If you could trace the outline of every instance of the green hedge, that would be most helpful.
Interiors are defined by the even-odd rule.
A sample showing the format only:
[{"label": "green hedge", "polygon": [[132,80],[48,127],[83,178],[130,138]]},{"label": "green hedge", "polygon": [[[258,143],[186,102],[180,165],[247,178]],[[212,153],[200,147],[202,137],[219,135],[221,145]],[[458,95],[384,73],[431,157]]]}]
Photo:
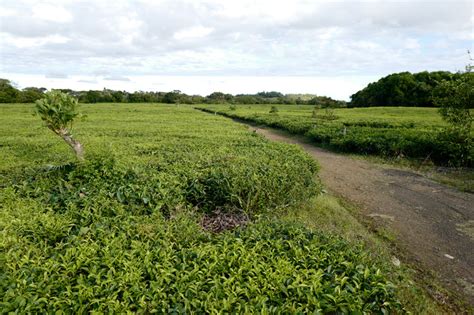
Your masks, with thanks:
[{"label": "green hedge", "polygon": [[[231,113],[224,110],[218,110],[222,115],[285,130],[291,133],[307,136],[317,143],[325,145],[335,150],[355,153],[377,155],[388,157],[405,157],[425,160],[427,158],[439,165],[458,166],[465,166],[470,167],[474,166],[474,148],[472,137],[468,139],[458,136],[455,131],[448,132],[439,128],[418,127],[414,122],[403,122],[371,121],[363,120],[357,121],[347,120],[340,120],[328,121],[324,119],[311,119],[311,117],[291,116],[281,112],[279,116],[271,115],[233,112]],[[201,110],[214,113],[215,109],[198,108]]]},{"label": "green hedge", "polygon": [[85,211],[72,205],[61,213],[46,208],[38,201],[18,198],[11,188],[1,198],[3,215],[0,219],[0,269],[0,307],[3,312],[36,313],[88,313],[93,312],[122,313],[126,312],[149,313],[274,312],[278,313],[317,312],[382,312],[400,308],[393,286],[371,261],[362,248],[336,237],[311,232],[299,226],[263,221],[244,228],[216,235],[204,232],[189,215],[179,215],[170,221],[158,213],[150,216],[130,215],[127,207],[118,203],[108,206],[115,209],[114,216],[88,215],[92,217],[88,225],[78,221]]},{"label": "green hedge", "polygon": [[196,313],[239,312],[243,313],[348,312],[354,311],[379,312],[400,309],[393,286],[361,247],[334,236],[313,233],[299,226],[263,221],[217,235],[204,231],[198,223],[210,218],[209,212],[244,210],[252,219],[265,218],[263,214],[300,203],[320,190],[317,163],[295,146],[271,142],[221,117],[201,113],[191,109],[148,105],[116,107],[105,105],[85,107],[88,117],[77,133],[89,153],[85,163],[70,163],[69,149],[59,142],[55,144],[50,133],[31,133],[31,117],[26,106],[11,107],[0,130],[5,140],[4,158],[0,162],[0,312],[33,313]]},{"label": "green hedge", "polygon": [[213,156],[208,155],[187,159],[174,156],[174,160],[168,159],[166,163],[160,163],[130,168],[119,165],[110,157],[91,158],[83,164],[71,164],[49,169],[33,169],[14,179],[16,190],[22,198],[31,198],[41,202],[55,211],[62,212],[69,207],[73,206],[90,211],[97,211],[104,215],[114,215],[113,207],[101,207],[102,203],[115,203],[126,205],[129,212],[135,214],[150,214],[158,210],[167,216],[175,209],[182,207],[195,207],[202,212],[211,212],[217,209],[240,210],[252,215],[290,206],[301,202],[321,191],[316,176],[318,167],[314,160],[295,147],[272,143],[256,137],[255,141],[258,145],[254,148],[247,146],[246,151],[238,155],[234,152],[225,156]]}]

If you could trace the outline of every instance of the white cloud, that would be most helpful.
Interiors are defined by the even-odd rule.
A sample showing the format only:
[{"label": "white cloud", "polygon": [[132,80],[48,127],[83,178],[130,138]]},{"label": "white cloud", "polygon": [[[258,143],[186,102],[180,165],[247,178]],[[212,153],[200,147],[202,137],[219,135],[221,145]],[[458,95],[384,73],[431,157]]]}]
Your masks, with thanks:
[{"label": "white cloud", "polygon": [[195,26],[193,27],[178,31],[173,34],[173,38],[177,40],[199,39],[208,36],[213,30],[213,28],[200,26]]},{"label": "white cloud", "polygon": [[126,77],[120,76],[108,76],[110,77],[105,77],[104,80],[107,81],[126,81],[126,82],[130,81],[130,79]]},{"label": "white cloud", "polygon": [[62,23],[66,23],[71,21],[73,17],[71,13],[63,7],[55,5],[49,4],[38,4],[33,6],[32,10],[33,14],[32,13],[32,18],[42,20],[53,22]]},{"label": "white cloud", "polygon": [[[80,80],[103,82],[103,77],[128,77],[150,75],[168,76],[271,77],[287,78],[289,84],[300,84],[293,77],[320,78],[350,76],[380,76],[399,71],[444,70],[456,71],[463,68],[467,61],[466,49],[472,48],[473,22],[472,1],[383,1],[243,0],[142,0],[138,1],[66,0],[59,1],[5,0],[0,3],[0,70],[6,74],[28,74],[63,73],[71,76],[86,76]],[[132,81],[106,81],[115,84],[136,84]]]},{"label": "white cloud", "polygon": [[17,13],[17,11],[13,9],[7,8],[2,8],[2,10],[0,10],[0,17],[4,17],[15,16]]},{"label": "white cloud", "polygon": [[409,49],[413,49],[417,50],[417,49],[421,48],[421,46],[418,40],[414,38],[407,38],[405,41],[405,43],[404,48]]},{"label": "white cloud", "polygon": [[0,38],[4,43],[13,45],[14,47],[22,49],[29,48],[33,48],[49,44],[60,44],[67,43],[70,39],[66,37],[61,35],[50,35],[43,37],[21,37],[19,36],[15,37],[4,33],[0,33]]},{"label": "white cloud", "polygon": [[284,0],[261,0],[257,1],[253,0],[242,0],[240,1],[212,1],[211,3],[217,7],[215,15],[227,18],[244,19],[253,19],[255,18],[264,20],[266,22],[288,22],[293,21],[299,18],[299,16],[307,14],[313,10],[319,5],[314,1],[293,1],[290,3]]}]

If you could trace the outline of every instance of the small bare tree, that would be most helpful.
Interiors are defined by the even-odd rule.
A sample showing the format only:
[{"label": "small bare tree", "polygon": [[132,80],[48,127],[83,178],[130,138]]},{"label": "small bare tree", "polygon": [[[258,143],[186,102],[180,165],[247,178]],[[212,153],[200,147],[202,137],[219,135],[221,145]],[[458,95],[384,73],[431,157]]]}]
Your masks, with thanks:
[{"label": "small bare tree", "polygon": [[74,139],[71,132],[73,120],[80,115],[77,111],[78,100],[75,98],[65,93],[55,90],[45,93],[44,98],[43,98],[35,102],[35,106],[36,114],[45,122],[46,127],[62,138],[74,151],[79,161],[84,161],[84,149],[80,142]]}]

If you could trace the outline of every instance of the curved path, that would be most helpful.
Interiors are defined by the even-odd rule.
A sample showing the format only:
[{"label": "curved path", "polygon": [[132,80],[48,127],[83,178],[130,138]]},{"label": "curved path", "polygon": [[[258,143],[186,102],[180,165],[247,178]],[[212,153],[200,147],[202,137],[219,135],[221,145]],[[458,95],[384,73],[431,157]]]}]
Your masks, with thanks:
[{"label": "curved path", "polygon": [[271,140],[297,144],[318,161],[321,166],[320,177],[329,191],[358,206],[363,215],[379,226],[385,227],[395,235],[397,244],[408,254],[408,258],[420,262],[423,267],[434,270],[444,284],[465,298],[470,304],[474,306],[474,194],[464,193],[452,188],[442,185],[413,172],[379,165],[324,150],[308,143],[301,139],[273,129],[252,126],[251,129]]}]

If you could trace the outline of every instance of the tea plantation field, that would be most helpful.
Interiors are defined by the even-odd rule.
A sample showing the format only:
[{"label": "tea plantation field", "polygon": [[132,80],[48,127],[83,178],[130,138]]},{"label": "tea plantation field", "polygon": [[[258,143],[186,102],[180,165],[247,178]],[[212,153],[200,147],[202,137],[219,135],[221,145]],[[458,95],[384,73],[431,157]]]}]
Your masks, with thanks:
[{"label": "tea plantation field", "polygon": [[[300,224],[277,219],[279,213],[290,211],[322,190],[317,178],[318,165],[296,146],[270,142],[225,118],[182,107],[151,104],[120,105],[106,104],[80,106],[87,118],[74,126],[74,135],[86,148],[86,163],[77,163],[68,147],[41,124],[40,120],[32,115],[33,105],[16,104],[0,106],[0,308],[2,312],[49,313],[60,311],[68,313],[110,312],[166,313],[243,312],[247,313],[372,312],[404,311],[402,301],[408,296],[401,296],[389,272],[357,240],[350,241],[337,235],[309,229]],[[239,218],[241,226],[218,234],[202,228],[203,222],[212,220],[215,212]],[[305,117],[305,111],[297,109],[288,117]]]},{"label": "tea plantation field", "polygon": [[338,151],[395,158],[401,157],[426,161],[430,160],[437,165],[458,166],[474,166],[474,148],[472,139],[468,144],[443,131],[446,126],[435,108],[391,107],[361,108],[339,109],[332,110],[318,109],[308,105],[281,105],[275,106],[276,112],[270,114],[271,105],[236,106],[214,105],[207,105],[198,107],[213,113],[220,113],[230,117],[242,119],[256,123],[286,130],[292,133],[305,135],[315,142]]}]

